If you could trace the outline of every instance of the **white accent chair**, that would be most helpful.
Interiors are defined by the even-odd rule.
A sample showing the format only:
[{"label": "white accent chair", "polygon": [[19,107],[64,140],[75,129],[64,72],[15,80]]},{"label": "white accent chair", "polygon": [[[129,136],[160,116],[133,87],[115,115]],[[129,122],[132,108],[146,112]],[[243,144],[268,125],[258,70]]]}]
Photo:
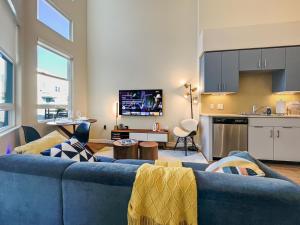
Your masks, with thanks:
[{"label": "white accent chair", "polygon": [[185,155],[187,155],[188,147],[187,148],[188,140],[190,139],[192,143],[193,148],[198,149],[194,141],[194,137],[197,133],[198,127],[199,122],[197,120],[193,119],[186,119],[182,121],[181,120],[180,127],[175,127],[173,131],[174,134],[177,138],[176,144],[174,148],[175,151],[177,147],[177,146],[180,141],[184,141],[184,145]]}]

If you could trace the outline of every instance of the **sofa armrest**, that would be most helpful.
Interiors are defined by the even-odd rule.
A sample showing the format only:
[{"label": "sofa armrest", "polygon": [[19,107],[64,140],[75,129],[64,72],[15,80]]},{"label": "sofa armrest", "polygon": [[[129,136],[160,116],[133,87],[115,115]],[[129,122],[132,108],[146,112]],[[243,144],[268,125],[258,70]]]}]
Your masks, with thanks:
[{"label": "sofa armrest", "polygon": [[255,224],[264,225],[282,225],[299,224],[300,200],[300,186],[294,184],[288,181],[270,178],[260,177],[249,177],[236,175],[204,172],[196,171],[195,174],[198,186],[198,213],[200,224],[207,224],[222,225],[226,224],[235,225],[241,224],[246,225],[251,225]]}]

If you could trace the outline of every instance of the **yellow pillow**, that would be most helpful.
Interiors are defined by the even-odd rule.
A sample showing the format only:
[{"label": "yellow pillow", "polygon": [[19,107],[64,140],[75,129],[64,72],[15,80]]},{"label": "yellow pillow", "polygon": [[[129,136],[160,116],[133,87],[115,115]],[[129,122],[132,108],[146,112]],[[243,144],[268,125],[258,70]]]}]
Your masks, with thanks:
[{"label": "yellow pillow", "polygon": [[37,140],[21,146],[15,148],[15,151],[19,154],[39,154],[43,151],[50,148],[67,140],[66,138],[57,131],[53,131],[47,135]]}]

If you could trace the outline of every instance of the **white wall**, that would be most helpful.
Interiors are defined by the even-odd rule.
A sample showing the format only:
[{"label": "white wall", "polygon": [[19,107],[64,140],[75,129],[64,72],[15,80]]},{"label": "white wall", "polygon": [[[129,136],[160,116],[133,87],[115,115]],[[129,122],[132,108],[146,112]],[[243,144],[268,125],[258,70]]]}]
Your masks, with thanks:
[{"label": "white wall", "polygon": [[296,21],[300,20],[300,1],[298,0],[199,0],[199,25],[201,29],[222,28],[246,26],[256,25],[261,24],[267,24],[282,23]]},{"label": "white wall", "polygon": [[[183,119],[190,116],[188,101],[182,97],[184,92],[183,85],[184,81],[189,81],[198,86],[197,64],[197,0],[123,0],[88,0],[88,59],[89,81],[88,86],[89,116],[98,119],[99,123],[98,129],[93,129],[92,138],[110,138],[110,131],[114,125],[114,104],[118,99],[118,89],[149,89],[161,88],[164,92],[164,116],[159,118],[131,117],[121,117],[121,122],[132,128],[151,128],[156,119],[161,123],[162,127],[171,129]],[[105,124],[109,126],[106,131],[102,128]],[[196,105],[195,115],[198,111]]]},{"label": "white wall", "polygon": [[201,48],[199,52],[208,51],[247,48],[254,48],[292,45],[296,45],[300,44],[300,1],[296,0],[287,0],[283,1],[279,0],[254,0],[250,1],[230,0],[199,0],[199,25],[201,32]]}]

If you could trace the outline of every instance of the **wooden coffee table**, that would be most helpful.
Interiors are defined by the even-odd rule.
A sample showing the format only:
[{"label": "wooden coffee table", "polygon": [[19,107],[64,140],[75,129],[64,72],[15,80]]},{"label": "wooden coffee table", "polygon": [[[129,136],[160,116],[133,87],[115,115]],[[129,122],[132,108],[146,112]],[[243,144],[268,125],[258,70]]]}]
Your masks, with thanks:
[{"label": "wooden coffee table", "polygon": [[158,158],[158,143],[154,142],[142,142],[139,144],[140,152],[140,159],[147,160],[157,160]]},{"label": "wooden coffee table", "polygon": [[138,144],[137,140],[135,143],[128,144],[125,144],[125,145],[118,141],[114,141],[116,142],[113,142],[113,149],[114,159],[138,159]]}]

